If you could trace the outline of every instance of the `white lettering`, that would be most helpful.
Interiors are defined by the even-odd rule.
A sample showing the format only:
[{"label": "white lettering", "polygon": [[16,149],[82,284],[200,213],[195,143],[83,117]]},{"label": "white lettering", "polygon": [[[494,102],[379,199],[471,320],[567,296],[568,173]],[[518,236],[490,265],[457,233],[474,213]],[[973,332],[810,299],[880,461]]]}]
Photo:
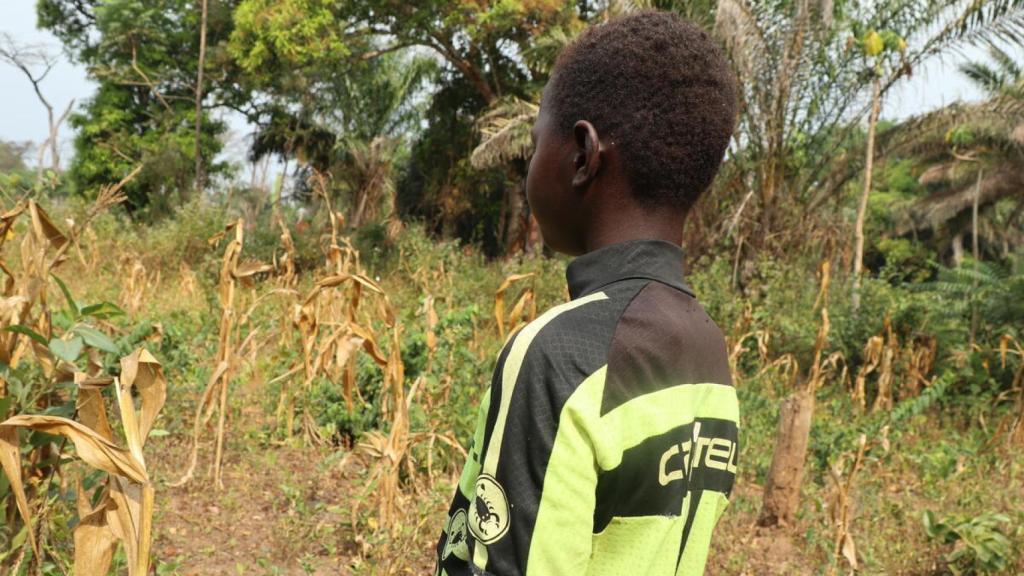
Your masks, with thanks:
[{"label": "white lettering", "polygon": [[719,438],[715,438],[710,441],[704,464],[709,468],[720,470],[726,470],[731,456],[734,443],[724,439]]},{"label": "white lettering", "polygon": [[671,458],[679,453],[679,448],[677,445],[673,445],[662,454],[659,472],[659,482],[663,487],[674,481],[681,480],[683,479],[683,472],[679,470],[668,472],[667,467],[668,463]]}]

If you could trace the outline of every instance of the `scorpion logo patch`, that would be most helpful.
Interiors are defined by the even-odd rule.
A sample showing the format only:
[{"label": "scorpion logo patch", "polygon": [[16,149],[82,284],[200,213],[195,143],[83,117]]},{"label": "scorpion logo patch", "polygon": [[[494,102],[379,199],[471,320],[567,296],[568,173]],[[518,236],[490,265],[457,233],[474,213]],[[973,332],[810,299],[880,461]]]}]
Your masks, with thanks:
[{"label": "scorpion logo patch", "polygon": [[447,540],[442,557],[442,561],[446,559],[453,554],[458,558],[464,561],[469,560],[469,552],[467,538],[467,515],[465,510],[459,509],[452,516],[446,531],[447,533]]},{"label": "scorpion logo patch", "polygon": [[500,539],[507,533],[510,521],[507,498],[504,490],[493,477],[487,474],[482,474],[478,477],[475,487],[474,501],[470,507],[469,522],[471,531],[477,540],[484,544],[490,544]]}]

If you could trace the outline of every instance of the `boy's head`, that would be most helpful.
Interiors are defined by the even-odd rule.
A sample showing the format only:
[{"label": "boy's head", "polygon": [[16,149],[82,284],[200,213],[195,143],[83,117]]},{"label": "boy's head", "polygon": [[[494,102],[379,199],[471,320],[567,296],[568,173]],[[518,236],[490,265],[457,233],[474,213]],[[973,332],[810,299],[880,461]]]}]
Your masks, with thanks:
[{"label": "boy's head", "polygon": [[528,199],[548,244],[557,251],[579,254],[617,236],[615,228],[631,227],[634,235],[643,233],[636,226],[675,227],[678,239],[685,214],[712,182],[732,134],[736,112],[736,86],[731,70],[719,46],[704,30],[670,13],[646,11],[620,17],[587,29],[561,53],[543,95],[540,114],[533,131],[536,146],[527,182]]}]

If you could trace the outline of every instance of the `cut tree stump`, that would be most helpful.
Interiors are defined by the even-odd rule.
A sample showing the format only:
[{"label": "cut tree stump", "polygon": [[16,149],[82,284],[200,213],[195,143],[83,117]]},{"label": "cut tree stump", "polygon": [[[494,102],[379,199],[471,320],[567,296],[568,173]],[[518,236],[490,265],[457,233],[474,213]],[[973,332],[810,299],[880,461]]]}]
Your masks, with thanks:
[{"label": "cut tree stump", "polygon": [[782,400],[775,448],[770,469],[766,482],[762,507],[758,521],[758,526],[771,527],[791,524],[798,510],[800,490],[803,478],[810,430],[815,400],[813,391],[803,388]]}]

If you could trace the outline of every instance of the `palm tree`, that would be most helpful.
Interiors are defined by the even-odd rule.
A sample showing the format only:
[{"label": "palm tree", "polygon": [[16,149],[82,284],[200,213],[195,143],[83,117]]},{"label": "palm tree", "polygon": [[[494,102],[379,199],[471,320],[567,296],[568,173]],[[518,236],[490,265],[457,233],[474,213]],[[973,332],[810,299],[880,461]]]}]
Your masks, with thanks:
[{"label": "palm tree", "polygon": [[989,96],[988,100],[975,104],[956,104],[908,121],[897,129],[887,149],[893,154],[910,153],[927,167],[919,179],[929,193],[909,207],[899,220],[894,231],[896,235],[931,233],[949,243],[954,263],[959,264],[963,257],[965,235],[971,233],[971,250],[975,259],[982,257],[979,240],[1007,255],[1011,245],[1019,246],[1024,238],[1020,225],[1024,210],[1024,75],[1013,58],[1004,48],[993,46],[990,50],[990,62],[975,61],[961,66],[962,72]]},{"label": "palm tree", "polygon": [[865,3],[824,0],[773,3],[721,0],[716,11],[716,32],[730,51],[740,80],[742,110],[732,161],[725,171],[725,185],[737,185],[747,198],[757,195],[760,216],[755,236],[764,238],[785,224],[776,220],[786,205],[798,207],[805,219],[841,191],[863,166],[863,146],[856,144],[859,122],[870,114],[873,75],[852,45],[868,29],[887,29],[909,41],[906,53],[891,51],[879,62],[888,72],[880,79],[879,99],[883,99],[889,90],[927,60],[961,47],[999,40],[1018,41],[1024,28],[1024,1],[1020,0],[909,0]]}]

